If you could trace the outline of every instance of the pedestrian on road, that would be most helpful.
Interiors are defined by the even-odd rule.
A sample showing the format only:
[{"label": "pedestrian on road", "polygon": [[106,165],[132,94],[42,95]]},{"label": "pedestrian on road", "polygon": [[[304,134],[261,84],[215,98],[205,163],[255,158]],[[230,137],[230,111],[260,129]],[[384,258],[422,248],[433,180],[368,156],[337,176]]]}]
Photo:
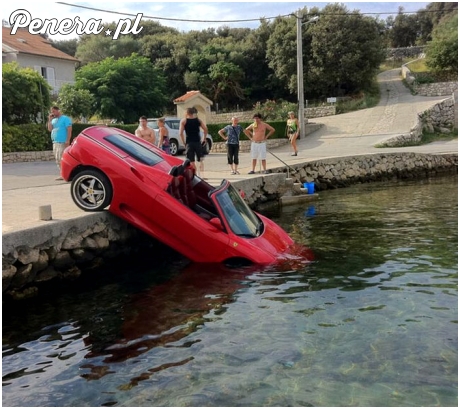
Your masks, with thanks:
[{"label": "pedestrian on road", "polygon": [[147,126],[147,117],[145,116],[141,116],[139,120],[139,126],[135,131],[135,135],[153,144],[155,144],[156,138],[153,129]]},{"label": "pedestrian on road", "polygon": [[239,174],[237,169],[239,164],[239,139],[241,132],[245,132],[239,123],[239,117],[232,117],[232,121],[231,125],[228,125],[222,129],[218,131],[219,135],[226,141],[227,147],[227,155],[228,163],[231,169],[231,175]]},{"label": "pedestrian on road", "polygon": [[[59,171],[61,170],[61,162],[63,153],[66,147],[70,145],[72,133],[72,123],[71,119],[67,116],[62,114],[58,106],[53,106],[49,115],[48,122],[48,129],[51,133],[51,137],[53,144],[53,152]],[[62,180],[64,179],[60,176],[55,180]]]},{"label": "pedestrian on road", "polygon": [[159,134],[159,138],[158,147],[168,154],[170,154],[170,148],[169,135],[168,131],[164,125],[165,125],[165,118],[163,117],[159,119],[158,118]]},{"label": "pedestrian on road", "polygon": [[260,113],[256,113],[253,117],[255,122],[247,127],[244,132],[252,142],[251,147],[252,169],[248,174],[254,174],[257,162],[257,159],[260,159],[262,164],[263,169],[263,173],[267,174],[269,173],[266,168],[266,141],[275,131],[275,129],[266,123],[262,121],[262,117]]},{"label": "pedestrian on road", "polygon": [[291,111],[288,113],[289,117],[287,121],[287,132],[289,139],[290,142],[293,149],[293,154],[292,152],[291,156],[297,156],[298,151],[296,143],[296,141],[299,136],[300,129],[298,120],[295,116],[295,112]]},{"label": "pedestrian on road", "polygon": [[[180,125],[179,132],[182,142],[186,147],[186,156],[190,161],[192,167],[197,170],[195,163],[195,161],[201,162],[203,155],[203,149],[202,142],[206,143],[206,137],[208,130],[205,124],[197,116],[197,110],[193,107],[186,109],[186,117],[180,121]],[[204,171],[204,166],[200,163],[200,171]],[[203,132],[203,142],[200,132],[200,127]],[[186,140],[184,137],[184,130],[186,135]]]}]

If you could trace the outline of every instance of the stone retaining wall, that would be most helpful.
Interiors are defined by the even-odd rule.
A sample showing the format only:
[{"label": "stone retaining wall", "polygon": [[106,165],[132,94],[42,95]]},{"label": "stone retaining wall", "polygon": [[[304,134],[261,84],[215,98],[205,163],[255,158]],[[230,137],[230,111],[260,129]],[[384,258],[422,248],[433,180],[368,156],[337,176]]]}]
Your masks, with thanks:
[{"label": "stone retaining wall", "polygon": [[[88,270],[122,254],[132,257],[136,251],[163,252],[165,246],[107,212],[99,212],[63,222],[54,222],[48,225],[17,232],[4,234],[2,238],[2,290],[3,294],[17,298],[35,294],[41,283],[75,279],[80,276],[82,270]],[[274,174],[249,178],[232,184],[245,192],[245,199],[252,208],[257,209],[265,203],[279,200],[281,196],[293,196],[301,194],[300,185],[305,182],[314,182],[318,191],[349,186],[353,184],[398,179],[418,179],[447,173],[458,174],[458,154],[435,155],[408,153],[393,153],[356,156],[315,161],[294,165],[290,171],[290,177],[286,178],[287,169],[283,166],[273,170]]]},{"label": "stone retaining wall", "polygon": [[455,125],[456,115],[454,98],[451,97],[444,100],[425,111],[417,114],[416,124],[411,129],[409,133],[401,134],[386,140],[381,146],[384,147],[394,147],[403,146],[410,142],[420,142],[423,131],[425,130],[431,133],[437,131],[443,133],[450,133]]},{"label": "stone retaining wall", "polygon": [[[240,122],[252,122],[253,120],[254,111],[243,111],[239,112],[222,113],[218,114],[212,111],[210,119],[208,122],[210,124],[220,124],[231,123],[231,118],[235,116],[239,118]],[[325,105],[318,107],[305,108],[304,118],[317,118],[327,116],[336,115],[336,105]]]},{"label": "stone retaining wall", "polygon": [[412,87],[413,91],[419,95],[424,96],[448,96],[453,94],[458,88],[458,82],[444,82],[425,84],[420,84],[416,83],[416,79],[408,67],[409,62],[401,67],[401,72],[402,78],[406,80],[408,84]]},{"label": "stone retaining wall", "polygon": [[437,96],[452,95],[458,88],[458,82],[441,82],[443,83],[419,84],[413,84],[414,91],[419,95],[424,96]]},{"label": "stone retaining wall", "polygon": [[53,151],[31,151],[29,152],[17,152],[3,153],[2,157],[3,163],[29,162],[42,161],[55,161]]},{"label": "stone retaining wall", "polygon": [[404,58],[418,57],[420,55],[424,53],[425,46],[415,46],[413,47],[390,48],[386,48],[386,58],[389,59],[401,60]]},{"label": "stone retaining wall", "polygon": [[[295,171],[290,174],[295,183],[315,182],[316,191],[345,187],[356,184],[380,181],[415,179],[421,179],[441,174],[457,174],[458,168],[458,154],[436,154],[404,153],[397,153],[377,154],[328,159],[310,162],[292,167]],[[287,173],[286,167],[279,167],[276,172]]]},{"label": "stone retaining wall", "polygon": [[[288,138],[281,139],[271,139],[267,140],[267,149],[271,149],[288,144],[289,142]],[[225,142],[214,142],[211,152],[222,153],[227,152],[227,146]],[[306,136],[319,129],[325,125],[322,124],[307,124],[305,127],[305,136]],[[247,140],[242,140],[244,141],[240,141],[240,152],[250,152],[251,145],[251,141]]]}]

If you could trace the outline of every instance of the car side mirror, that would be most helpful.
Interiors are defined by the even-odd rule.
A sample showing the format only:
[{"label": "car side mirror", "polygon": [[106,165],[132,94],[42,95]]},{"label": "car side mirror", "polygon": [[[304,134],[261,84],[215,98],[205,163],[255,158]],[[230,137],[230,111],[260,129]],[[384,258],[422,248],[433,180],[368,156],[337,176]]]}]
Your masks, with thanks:
[{"label": "car side mirror", "polygon": [[212,225],[218,229],[223,231],[224,230],[220,219],[216,217],[214,217],[209,221],[211,225]]}]

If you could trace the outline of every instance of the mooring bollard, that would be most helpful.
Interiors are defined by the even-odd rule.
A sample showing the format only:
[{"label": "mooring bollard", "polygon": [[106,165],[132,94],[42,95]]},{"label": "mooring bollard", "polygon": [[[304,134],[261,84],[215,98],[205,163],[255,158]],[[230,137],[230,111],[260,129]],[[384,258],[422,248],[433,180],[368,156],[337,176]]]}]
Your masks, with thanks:
[{"label": "mooring bollard", "polygon": [[45,221],[52,220],[52,214],[51,205],[45,205],[43,206],[39,206],[39,219]]}]

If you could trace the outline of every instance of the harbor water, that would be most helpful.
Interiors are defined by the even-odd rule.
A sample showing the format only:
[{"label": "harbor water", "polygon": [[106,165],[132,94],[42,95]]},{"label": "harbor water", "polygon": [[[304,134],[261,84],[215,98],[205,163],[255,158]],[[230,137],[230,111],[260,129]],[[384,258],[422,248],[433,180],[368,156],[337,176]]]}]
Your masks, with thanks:
[{"label": "harbor water", "polygon": [[3,406],[405,406],[458,406],[458,188],[456,175],[420,181],[367,184],[319,193],[318,198],[303,204],[265,212],[312,252],[314,260],[298,269],[262,268],[230,268],[220,265],[187,264],[176,256],[154,261],[148,258],[124,260],[91,274],[56,293],[43,293],[37,298],[3,305]]}]

